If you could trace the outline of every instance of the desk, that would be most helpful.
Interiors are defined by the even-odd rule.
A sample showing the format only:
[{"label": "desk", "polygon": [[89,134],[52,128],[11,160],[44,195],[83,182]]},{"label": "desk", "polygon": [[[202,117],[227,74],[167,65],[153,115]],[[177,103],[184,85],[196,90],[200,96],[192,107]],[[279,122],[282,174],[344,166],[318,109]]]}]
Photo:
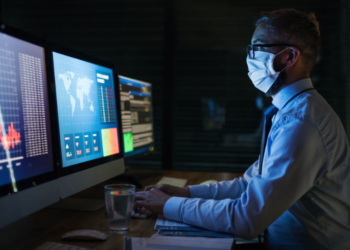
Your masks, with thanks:
[{"label": "desk", "polygon": [[[34,249],[43,243],[47,241],[59,242],[78,246],[100,250],[116,250],[123,249],[123,236],[138,237],[150,237],[157,231],[153,229],[157,216],[153,214],[148,220],[136,219],[132,219],[129,232],[123,235],[119,234],[109,233],[107,217],[106,218],[105,208],[99,210],[95,212],[87,212],[58,210],[46,208],[39,211],[0,229],[0,250],[15,250]],[[243,175],[242,174],[226,173],[198,172],[170,171],[162,171],[164,176],[188,179],[187,185],[194,185],[210,179],[221,180],[230,180]],[[67,232],[77,229],[94,229],[106,233],[108,237],[107,241],[99,242],[69,241],[61,241],[60,237]],[[109,180],[81,192],[71,197],[81,198],[104,199],[104,185],[119,183],[128,183],[126,182]],[[158,176],[139,180],[143,186],[155,184],[162,178]],[[133,174],[146,173],[156,171],[140,170],[131,170],[127,173]]]}]

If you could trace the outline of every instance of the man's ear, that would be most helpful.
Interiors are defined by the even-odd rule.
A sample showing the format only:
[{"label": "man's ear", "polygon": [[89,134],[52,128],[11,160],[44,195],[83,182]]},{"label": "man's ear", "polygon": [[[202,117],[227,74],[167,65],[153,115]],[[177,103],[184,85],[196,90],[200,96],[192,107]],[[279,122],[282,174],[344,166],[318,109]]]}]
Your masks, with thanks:
[{"label": "man's ear", "polygon": [[294,65],[298,59],[300,55],[300,51],[298,48],[292,47],[287,47],[284,51],[277,55],[276,56],[273,67],[277,73],[278,72],[279,72],[286,68],[290,67]]},{"label": "man's ear", "polygon": [[298,48],[292,47],[288,47],[286,59],[286,67],[290,67],[294,65],[298,59],[300,55],[300,50]]}]

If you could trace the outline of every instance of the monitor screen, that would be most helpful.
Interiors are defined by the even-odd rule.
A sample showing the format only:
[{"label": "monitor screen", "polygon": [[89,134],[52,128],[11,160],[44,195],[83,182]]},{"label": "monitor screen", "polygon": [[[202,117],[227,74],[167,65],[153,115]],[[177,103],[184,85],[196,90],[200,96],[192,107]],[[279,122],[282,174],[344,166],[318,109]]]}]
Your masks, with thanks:
[{"label": "monitor screen", "polygon": [[6,190],[5,186],[9,187],[7,192],[16,192],[22,189],[20,182],[53,171],[53,165],[49,123],[49,117],[47,87],[45,60],[45,52],[44,48],[9,35],[4,33],[0,32],[0,190]]},{"label": "monitor screen", "polygon": [[137,80],[122,76],[119,76],[122,120],[124,145],[124,156],[125,158],[145,153],[153,150],[153,130],[152,107],[151,100],[152,102],[152,95],[151,93],[152,87],[150,83]]},{"label": "monitor screen", "polygon": [[53,60],[57,105],[62,164],[63,168],[120,153],[120,141],[118,137],[118,128],[116,99],[114,86],[113,69],[62,54],[53,51]]}]

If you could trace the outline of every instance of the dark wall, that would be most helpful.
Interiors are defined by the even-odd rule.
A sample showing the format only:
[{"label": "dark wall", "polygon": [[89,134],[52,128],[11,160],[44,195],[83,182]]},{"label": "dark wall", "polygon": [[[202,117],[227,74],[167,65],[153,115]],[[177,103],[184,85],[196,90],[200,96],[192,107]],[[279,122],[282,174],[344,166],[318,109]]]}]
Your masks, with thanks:
[{"label": "dark wall", "polygon": [[[131,165],[139,167],[161,167],[163,148],[172,158],[172,164],[175,169],[189,170],[243,171],[258,157],[260,144],[260,132],[261,111],[256,108],[255,101],[259,93],[252,84],[247,75],[246,50],[254,30],[254,20],[260,11],[284,8],[295,8],[303,11],[314,12],[320,23],[321,35],[321,51],[311,75],[312,80],[316,88],[325,98],[339,115],[348,132],[350,124],[349,111],[350,105],[349,96],[348,53],[348,19],[349,3],[345,0],[293,0],[289,1],[267,0],[263,1],[251,0],[242,1],[222,0],[218,1],[206,0],[174,0],[173,14],[175,47],[174,60],[174,86],[169,90],[163,77],[165,68],[169,63],[164,55],[164,49],[169,45],[164,30],[167,12],[165,0],[86,0],[82,1],[4,0],[4,21],[8,24],[38,35],[51,41],[114,63],[119,74],[154,83],[154,107],[156,151],[154,155],[134,161]],[[172,115],[171,126],[163,122],[163,113]],[[172,135],[162,143],[162,132],[170,129]],[[169,99],[173,106],[170,110],[168,105],[163,111],[163,103]],[[164,143],[169,143],[171,147],[163,147]]]},{"label": "dark wall", "polygon": [[2,0],[0,0],[0,21],[4,20],[3,19],[3,4]]},{"label": "dark wall", "polygon": [[147,158],[147,167],[160,167],[161,163],[162,112],[163,62],[164,1],[152,0],[148,1],[138,0],[101,0],[50,1],[42,0],[5,0],[4,5],[5,10],[4,20],[7,24],[37,35],[50,41],[113,63],[118,74],[152,83],[153,89],[155,140],[155,153]]},{"label": "dark wall", "polygon": [[[343,75],[340,71],[342,54],[347,48],[340,49],[340,44],[344,42],[342,30],[341,2],[325,0],[291,1],[276,1],[272,0],[260,1],[224,1],[178,0],[176,6],[176,12],[178,35],[178,42],[176,62],[176,88],[174,93],[175,103],[174,148],[174,165],[176,169],[210,169],[225,170],[229,168],[242,171],[256,160],[260,151],[260,136],[259,126],[261,119],[261,112],[255,107],[255,102],[258,92],[254,87],[247,75],[246,54],[246,47],[250,42],[254,29],[254,20],[262,10],[271,10],[283,8],[294,8],[308,12],[314,12],[320,23],[322,45],[319,57],[311,75],[312,80],[316,88],[325,98],[339,115],[345,126],[347,110],[344,104],[347,96],[346,82]],[[221,129],[217,127],[205,128],[203,124],[203,98],[211,98],[218,106],[225,107],[225,121]]]}]

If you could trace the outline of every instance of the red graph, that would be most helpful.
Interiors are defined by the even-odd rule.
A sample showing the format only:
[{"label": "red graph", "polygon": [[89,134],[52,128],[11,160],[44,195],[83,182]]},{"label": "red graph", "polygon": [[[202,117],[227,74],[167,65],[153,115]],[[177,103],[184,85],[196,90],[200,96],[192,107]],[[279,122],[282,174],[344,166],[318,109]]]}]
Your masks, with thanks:
[{"label": "red graph", "polygon": [[[16,144],[17,146],[20,141],[20,132],[17,132],[14,128],[12,121],[10,126],[8,126],[8,134],[4,136],[2,136],[1,125],[0,128],[0,140],[3,146],[3,150],[10,149],[11,146],[13,150]],[[6,147],[7,144],[7,149]],[[5,132],[6,134],[6,131]]]}]

